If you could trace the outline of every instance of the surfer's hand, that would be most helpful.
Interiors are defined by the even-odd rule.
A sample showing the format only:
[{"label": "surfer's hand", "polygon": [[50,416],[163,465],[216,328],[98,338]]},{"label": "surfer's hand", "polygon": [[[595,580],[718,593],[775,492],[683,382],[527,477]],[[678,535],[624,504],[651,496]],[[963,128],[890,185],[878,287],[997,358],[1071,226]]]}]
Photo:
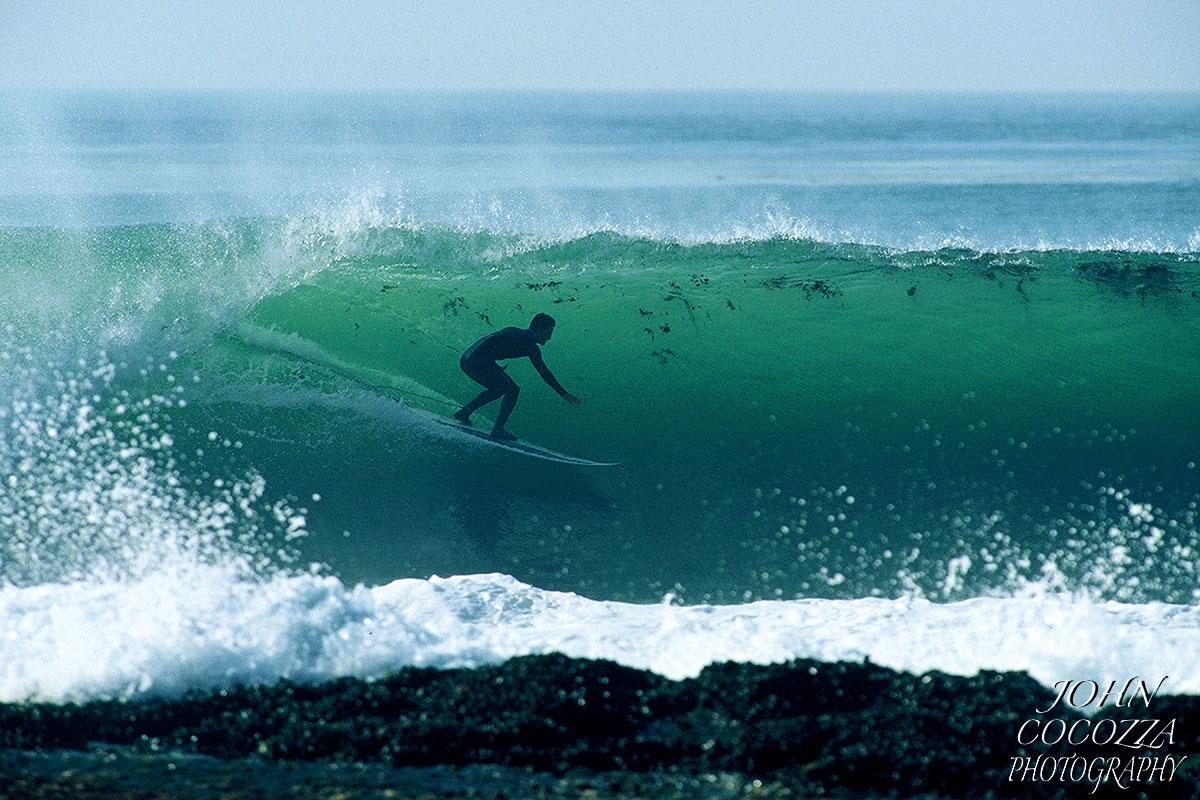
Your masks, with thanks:
[{"label": "surfer's hand", "polygon": [[578,405],[582,402],[580,398],[568,392],[567,392],[562,395],[565,400],[570,404],[574,406]]}]

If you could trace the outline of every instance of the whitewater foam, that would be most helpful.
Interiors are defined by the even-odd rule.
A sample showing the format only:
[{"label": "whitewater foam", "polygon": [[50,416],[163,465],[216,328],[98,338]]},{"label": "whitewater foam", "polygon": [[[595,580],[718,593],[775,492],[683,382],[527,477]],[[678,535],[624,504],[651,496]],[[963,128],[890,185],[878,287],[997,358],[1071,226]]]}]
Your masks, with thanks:
[{"label": "whitewater foam", "polygon": [[557,652],[573,657],[611,660],[678,679],[696,675],[708,664],[726,661],[770,663],[799,658],[863,661],[914,673],[936,670],[968,676],[982,670],[1024,671],[1048,686],[1060,680],[1123,680],[1133,675],[1167,676],[1170,693],[1200,693],[1200,671],[1193,656],[1200,646],[1200,608],[1173,605],[1102,603],[1063,596],[968,600],[941,604],[919,599],[785,600],[733,605],[675,605],[669,595],[655,605],[592,600],[576,594],[541,590],[499,573],[397,581],[379,587],[347,586],[334,577],[316,574],[280,575],[258,583],[217,567],[200,567],[183,574],[156,574],[131,582],[58,584],[0,590],[0,700],[59,702],[100,698],[177,697],[190,690],[215,691],[241,684],[271,684],[283,679],[309,683],[346,676],[373,680],[405,666],[452,668],[498,663],[516,656]]},{"label": "whitewater foam", "polygon": [[[203,476],[206,487],[183,476],[169,414],[188,406],[181,389],[163,363],[164,393],[143,384],[137,392],[117,387],[117,368],[109,361],[89,363],[82,360],[70,370],[56,370],[45,391],[37,391],[34,379],[19,380],[29,367],[15,363],[10,371],[15,380],[7,403],[0,404],[0,532],[0,585],[30,586],[37,583],[119,581],[162,572],[165,565],[222,564],[248,576],[289,558],[286,548],[271,550],[276,531],[295,535],[297,514],[281,501],[271,507],[264,501],[265,481],[256,473],[217,478]],[[217,446],[234,447],[213,433],[209,438]]]}]

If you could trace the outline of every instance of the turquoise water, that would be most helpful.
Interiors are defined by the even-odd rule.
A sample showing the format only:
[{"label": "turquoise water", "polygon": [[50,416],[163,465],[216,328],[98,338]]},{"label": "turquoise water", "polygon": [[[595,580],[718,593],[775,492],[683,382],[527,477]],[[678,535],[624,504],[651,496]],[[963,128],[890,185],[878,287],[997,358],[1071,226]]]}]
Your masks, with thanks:
[{"label": "turquoise water", "polygon": [[[1049,593],[1134,603],[1196,604],[1200,338],[1200,101],[1194,96],[743,96],[705,95],[7,96],[0,126],[0,581],[15,592],[107,583],[131,587],[162,571],[218,566],[237,589],[294,574],[380,588],[399,579],[501,573],[534,590],[574,592],[596,600],[687,604],[923,597],[943,602]],[[445,414],[476,393],[457,357],[475,338],[544,310],[559,321],[544,357],[581,406],[563,404],[524,362],[509,367],[523,394],[508,428],[526,441],[622,467],[587,470],[532,460],[445,435],[396,401]]]}]

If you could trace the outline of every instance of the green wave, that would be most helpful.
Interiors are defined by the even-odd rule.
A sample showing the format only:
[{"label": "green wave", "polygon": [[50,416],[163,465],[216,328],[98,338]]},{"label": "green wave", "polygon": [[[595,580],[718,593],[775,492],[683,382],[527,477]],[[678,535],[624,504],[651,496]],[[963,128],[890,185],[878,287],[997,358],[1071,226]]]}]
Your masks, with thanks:
[{"label": "green wave", "polygon": [[[475,549],[516,548],[502,557],[539,565],[522,579],[605,594],[642,596],[680,584],[714,598],[785,594],[942,591],[955,559],[967,553],[977,566],[967,582],[978,590],[1010,581],[1010,568],[978,567],[999,553],[1030,581],[1047,562],[1072,574],[1072,583],[1109,582],[1107,539],[1101,535],[1081,550],[1062,541],[1129,521],[1108,490],[1163,504],[1187,528],[1196,494],[1195,454],[1200,425],[1192,411],[1200,370],[1196,255],[1107,251],[897,252],[877,247],[779,239],[688,244],[600,233],[549,243],[490,233],[425,230],[373,231],[309,279],[263,299],[245,317],[241,343],[262,346],[244,330],[268,331],[322,352],[328,366],[408,392],[419,403],[443,412],[478,390],[457,368],[458,354],[477,337],[547,311],[559,324],[543,354],[559,379],[585,403],[570,409],[521,361],[508,369],[524,390],[509,427],[523,438],[565,452],[627,464],[622,477],[547,475],[541,468],[443,444],[443,457],[429,457],[427,446],[390,455],[373,447],[378,421],[336,450],[361,454],[354,465],[425,459],[402,479],[406,492],[458,510],[452,515],[405,512],[419,533],[475,531]],[[1190,573],[1162,565],[1123,587],[1155,585],[1163,592],[1191,592]],[[642,554],[626,569],[596,559],[626,546]],[[443,502],[440,487],[470,483]],[[558,575],[563,563],[578,565],[569,578]],[[471,568],[498,568],[487,555]]]},{"label": "green wave", "polygon": [[[1120,599],[1192,600],[1194,590],[1200,420],[1194,412],[1200,369],[1200,254],[1145,251],[912,251],[784,238],[689,242],[594,231],[554,241],[508,232],[412,226],[334,228],[308,221],[241,221],[194,227],[158,226],[73,233],[9,229],[0,238],[7,277],[30,270],[53,282],[62,252],[86,252],[88,291],[65,305],[82,313],[61,318],[35,297],[5,311],[71,333],[122,320],[140,352],[177,351],[170,373],[188,388],[188,404],[169,411],[180,469],[198,484],[235,466],[260,472],[274,492],[313,498],[304,554],[352,580],[383,581],[402,576],[502,571],[531,584],[623,599],[657,599],[670,590],[691,600],[739,601],[749,597],[890,595],[971,596],[1044,581]],[[506,325],[524,325],[540,311],[559,322],[544,357],[565,387],[585,401],[577,409],[562,402],[524,361],[508,367],[524,391],[508,428],[522,438],[558,451],[626,465],[610,474],[587,474],[445,439],[403,409],[395,397],[444,413],[479,389],[458,368],[458,355],[476,338]]]}]

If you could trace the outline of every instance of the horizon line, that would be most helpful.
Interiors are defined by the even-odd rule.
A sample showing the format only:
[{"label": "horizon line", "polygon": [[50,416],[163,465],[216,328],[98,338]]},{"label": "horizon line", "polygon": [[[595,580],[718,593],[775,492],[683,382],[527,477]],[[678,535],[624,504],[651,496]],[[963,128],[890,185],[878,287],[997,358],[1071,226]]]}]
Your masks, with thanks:
[{"label": "horizon line", "polygon": [[364,94],[611,94],[615,95],[658,94],[691,94],[892,95],[918,94],[927,95],[1164,95],[1200,95],[1200,88],[1158,87],[1123,88],[1073,87],[1004,88],[1000,87],[772,87],[765,86],[711,87],[561,87],[547,86],[507,87],[422,87],[360,86],[356,87],[304,86],[134,86],[0,86],[0,94],[103,93],[187,93]]}]

